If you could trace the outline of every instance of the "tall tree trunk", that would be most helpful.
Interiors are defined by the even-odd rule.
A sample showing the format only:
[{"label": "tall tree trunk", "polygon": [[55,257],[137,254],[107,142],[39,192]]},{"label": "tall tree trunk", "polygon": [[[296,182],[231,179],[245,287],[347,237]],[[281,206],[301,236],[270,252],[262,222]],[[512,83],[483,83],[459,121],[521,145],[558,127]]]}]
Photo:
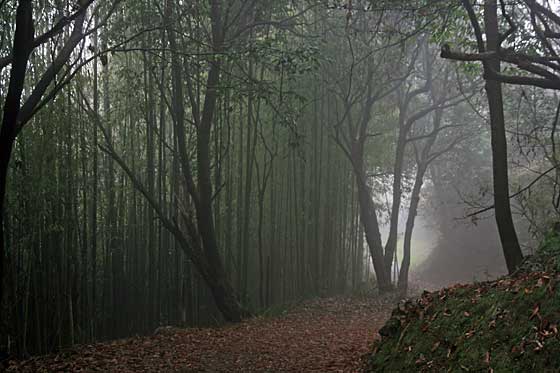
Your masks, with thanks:
[{"label": "tall tree trunk", "polygon": [[[97,219],[98,197],[98,128],[94,125],[93,132],[93,155],[92,190],[91,219],[91,230],[90,234],[91,240],[91,254],[92,276],[92,290],[91,313],[90,319],[92,335],[92,338],[95,339],[97,327],[97,240]],[[93,109],[96,115],[99,115],[99,98],[98,75],[98,68],[97,59],[95,59],[93,68],[94,72],[93,91]],[[98,35],[95,31],[94,38],[94,46],[97,50],[98,44]],[[97,23],[97,18],[95,22]]]},{"label": "tall tree trunk", "polygon": [[[168,23],[167,29],[172,55],[171,64],[173,84],[173,101],[174,119],[178,148],[178,155],[187,189],[195,206],[195,222],[187,221],[192,241],[200,241],[202,247],[190,245],[187,239],[170,223],[167,228],[171,229],[187,253],[210,289],[217,306],[226,320],[236,322],[247,316],[248,312],[241,307],[227,278],[219,251],[214,224],[213,203],[213,188],[211,180],[211,160],[210,147],[211,133],[217,99],[221,65],[218,59],[211,60],[206,85],[206,93],[201,116],[197,115],[198,109],[192,96],[191,98],[193,114],[197,123],[196,133],[197,167],[197,182],[195,183],[192,176],[189,157],[185,143],[186,137],[184,123],[184,110],[182,84],[182,68],[177,53],[177,45],[174,33]],[[223,37],[222,33],[219,4],[218,0],[211,0],[210,4],[212,24],[212,39],[215,52],[220,52]],[[167,6],[167,17],[172,16],[172,0],[169,0]],[[146,192],[145,196],[152,198],[150,194]],[[160,218],[165,218],[159,211]],[[150,204],[158,205],[150,200]]]},{"label": "tall tree trunk", "polygon": [[10,79],[3,110],[2,124],[0,128],[0,312],[2,307],[3,293],[4,271],[4,260],[6,253],[4,231],[4,213],[6,198],[7,181],[9,164],[17,133],[16,128],[21,106],[21,100],[25,79],[29,57],[32,50],[32,44],[34,37],[34,30],[32,14],[32,0],[20,0],[16,12],[16,27],[12,52],[13,57],[10,75]]},{"label": "tall tree trunk", "polygon": [[[403,166],[406,144],[406,137],[409,130],[403,125],[404,119],[399,118],[399,124],[400,122],[393,172],[392,203],[390,219],[390,226],[389,233],[385,247],[384,260],[385,271],[389,274],[391,274],[392,265],[396,250],[398,237],[398,231],[400,211],[402,196],[402,176]],[[400,116],[404,115],[404,111],[402,107],[400,111]]]},{"label": "tall tree trunk", "polygon": [[[225,257],[225,269],[229,279],[232,279],[231,271],[232,265],[232,260],[233,251],[232,253],[233,217],[233,199],[234,179],[232,170],[235,147],[235,132],[232,127],[230,110],[226,110],[227,143],[227,148],[228,146],[227,157],[226,191],[226,211],[224,243],[225,247],[224,253]],[[230,105],[230,97],[228,93],[224,101],[225,101],[225,107],[229,109]]]},{"label": "tall tree trunk", "polygon": [[413,188],[411,195],[411,199],[406,223],[404,239],[403,256],[398,281],[398,289],[401,294],[406,295],[408,288],[408,281],[411,258],[411,241],[420,198],[420,194],[423,184],[423,180],[426,170],[426,165],[419,164]]},{"label": "tall tree trunk", "polygon": [[[146,77],[146,98],[147,114],[146,118],[147,128],[147,142],[146,147],[147,159],[146,168],[148,193],[153,195],[155,190],[155,131],[156,121],[155,100],[153,90],[153,74],[150,73],[151,67],[151,59],[144,54],[144,66]],[[156,263],[156,251],[157,243],[154,224],[154,210],[148,206],[146,215],[147,233],[147,238],[148,276],[148,323],[151,328],[157,324],[156,319],[157,316],[155,298],[156,271],[155,267]]]},{"label": "tall tree trunk", "polygon": [[236,265],[236,279],[237,289],[242,299],[245,300],[244,290],[242,286],[243,281],[242,262],[244,249],[243,248],[243,194],[243,168],[243,149],[244,145],[243,112],[243,103],[242,99],[239,103],[239,139],[237,142],[238,148],[237,171],[238,176],[236,208],[236,245],[237,253],[235,267]]},{"label": "tall tree trunk", "polygon": [[[242,294],[246,297],[248,291],[247,287],[248,283],[249,247],[250,237],[249,231],[251,212],[251,202],[253,165],[255,154],[257,135],[257,124],[253,123],[254,109],[254,96],[250,91],[247,102],[247,121],[246,166],[246,174],[244,199],[243,227],[242,260],[242,267],[237,269],[241,271],[242,281],[240,289]],[[253,62],[249,61],[249,79],[253,79]]]},{"label": "tall tree trunk", "polygon": [[392,286],[389,272],[387,272],[384,263],[383,248],[376,211],[370,192],[370,188],[367,184],[367,178],[363,163],[363,151],[360,144],[354,144],[352,151],[352,161],[356,178],[358,193],[358,198],[360,210],[360,215],[374,267],[380,293],[386,292],[391,290]]},{"label": "tall tree trunk", "polygon": [[[511,274],[523,260],[523,255],[518,240],[512,217],[509,196],[509,185],[507,151],[507,142],[505,128],[502,88],[500,82],[487,78],[485,87],[487,95],[490,113],[493,172],[493,185],[495,208],[495,217],[508,270]],[[485,0],[484,15],[487,43],[487,50],[496,52],[499,48],[499,37],[497,13],[497,0]],[[484,62],[485,75],[489,75],[490,71],[500,72],[500,61],[497,57]]]}]

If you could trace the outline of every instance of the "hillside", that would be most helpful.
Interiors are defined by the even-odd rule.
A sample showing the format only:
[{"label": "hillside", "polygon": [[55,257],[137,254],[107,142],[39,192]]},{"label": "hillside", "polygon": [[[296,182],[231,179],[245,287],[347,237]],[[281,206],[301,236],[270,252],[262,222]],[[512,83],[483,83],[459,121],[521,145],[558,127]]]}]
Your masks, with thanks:
[{"label": "hillside", "polygon": [[548,369],[560,369],[560,342],[558,332],[560,321],[560,296],[558,286],[560,279],[560,238],[556,235],[551,235],[534,256],[527,258],[522,266],[514,275],[503,277],[495,281],[453,286],[434,292],[424,292],[418,300],[401,303],[384,327],[380,329],[381,340],[374,343],[372,352],[367,358],[367,372],[441,371],[538,372]]}]

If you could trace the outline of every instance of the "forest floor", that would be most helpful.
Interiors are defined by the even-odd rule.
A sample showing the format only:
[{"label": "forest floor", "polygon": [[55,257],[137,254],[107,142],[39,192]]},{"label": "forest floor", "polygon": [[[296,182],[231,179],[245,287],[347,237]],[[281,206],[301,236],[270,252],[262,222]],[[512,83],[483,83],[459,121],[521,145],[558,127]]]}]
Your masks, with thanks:
[{"label": "forest floor", "polygon": [[536,250],[534,255],[527,256],[515,272],[495,280],[455,285],[432,292],[423,292],[419,299],[403,302],[392,313],[391,317],[382,329],[383,338],[374,342],[372,352],[367,360],[365,372],[538,372],[560,372],[560,234],[552,232]]},{"label": "forest floor", "polygon": [[396,302],[390,299],[337,297],[318,299],[304,302],[279,316],[257,317],[238,324],[215,328],[182,329],[166,328],[151,336],[130,338],[103,343],[79,346],[57,354],[10,363],[7,372],[233,372],[359,372],[363,356],[367,353],[377,335],[377,330],[383,326]]}]

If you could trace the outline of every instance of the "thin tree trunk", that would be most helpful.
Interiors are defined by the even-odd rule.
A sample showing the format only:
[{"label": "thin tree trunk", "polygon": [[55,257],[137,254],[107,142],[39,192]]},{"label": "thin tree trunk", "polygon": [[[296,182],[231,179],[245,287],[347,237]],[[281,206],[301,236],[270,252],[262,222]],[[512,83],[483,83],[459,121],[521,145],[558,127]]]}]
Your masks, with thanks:
[{"label": "thin tree trunk", "polygon": [[245,297],[244,290],[242,286],[243,282],[243,271],[242,273],[244,247],[243,246],[243,198],[243,151],[244,134],[243,125],[243,104],[242,100],[239,104],[239,141],[237,141],[238,146],[237,173],[238,179],[236,209],[237,210],[236,217],[236,242],[237,254],[236,259],[237,289],[243,301]]},{"label": "thin tree trunk", "polygon": [[392,289],[390,273],[388,273],[384,264],[383,249],[377,216],[367,181],[363,163],[363,150],[360,150],[360,145],[356,143],[352,150],[353,164],[356,180],[358,192],[358,199],[360,207],[360,215],[374,267],[380,292],[386,292]]},{"label": "thin tree trunk", "polygon": [[[502,90],[501,83],[496,80],[486,79],[486,89],[490,113],[493,172],[493,186],[495,206],[495,216],[507,266],[509,273],[513,272],[523,260],[523,255],[518,240],[512,217],[509,196],[509,185],[507,151],[507,141],[506,137]],[[496,0],[485,0],[484,14],[488,51],[495,51],[499,49],[499,37]],[[483,64],[486,74],[491,70],[500,72],[500,59],[496,57]]]},{"label": "thin tree trunk", "polygon": [[[393,167],[392,203],[391,210],[389,235],[386,242],[385,248],[384,259],[385,271],[390,274],[391,273],[392,265],[396,250],[397,244],[399,220],[402,196],[402,176],[403,166],[406,144],[405,140],[409,129],[403,127],[403,119],[399,117],[399,130],[396,149],[395,160]],[[400,116],[404,115],[401,107]]]},{"label": "thin tree trunk", "polygon": [[[211,180],[211,162],[210,147],[211,133],[218,94],[218,85],[220,81],[220,71],[221,65],[218,60],[211,60],[206,85],[206,93],[202,111],[199,117],[195,101],[191,91],[192,111],[197,110],[194,114],[197,125],[196,131],[197,169],[197,182],[195,183],[192,176],[189,157],[186,149],[185,138],[183,97],[182,88],[182,71],[176,51],[175,33],[168,27],[169,43],[172,51],[173,105],[175,114],[174,119],[180,162],[187,189],[194,204],[196,218],[194,222],[187,220],[192,241],[196,246],[191,245],[183,235],[173,224],[168,223],[167,228],[171,230],[180,241],[182,246],[190,256],[202,277],[209,287],[218,308],[226,320],[236,322],[247,316],[248,312],[241,307],[227,278],[219,251],[214,224],[213,203],[213,188]],[[210,1],[212,25],[212,39],[215,50],[220,51],[222,36],[219,2],[215,0]],[[150,193],[145,193],[153,207],[157,207],[157,203],[152,202]],[[171,16],[171,1],[167,8],[168,16]],[[164,218],[162,213],[158,211],[159,218]],[[199,240],[202,247],[196,247]]]},{"label": "thin tree trunk", "polygon": [[[93,340],[95,338],[97,327],[97,224],[98,180],[98,131],[97,126],[94,126],[93,131],[93,153],[92,192],[91,217],[91,230],[90,234],[91,240],[91,252],[92,274],[92,292],[91,313],[90,320]],[[96,115],[99,115],[99,100],[98,77],[98,69],[97,60],[94,60],[93,103],[94,108],[93,109]],[[97,31],[94,36],[94,46],[97,50],[98,42]]]},{"label": "thin tree trunk", "polygon": [[420,198],[420,194],[423,183],[423,179],[426,171],[426,165],[419,164],[413,188],[411,195],[411,199],[406,223],[404,239],[403,256],[398,281],[398,287],[399,291],[402,295],[406,295],[408,288],[408,281],[411,258],[411,241]]},{"label": "thin tree trunk", "polygon": [[[243,228],[242,259],[242,267],[237,269],[242,273],[241,293],[246,295],[248,291],[247,287],[248,279],[249,245],[250,240],[249,233],[251,206],[252,178],[257,136],[257,124],[253,123],[254,107],[254,97],[250,92],[247,103],[247,122],[246,167],[246,174],[244,200]],[[249,61],[249,78],[253,80],[253,62]]]}]

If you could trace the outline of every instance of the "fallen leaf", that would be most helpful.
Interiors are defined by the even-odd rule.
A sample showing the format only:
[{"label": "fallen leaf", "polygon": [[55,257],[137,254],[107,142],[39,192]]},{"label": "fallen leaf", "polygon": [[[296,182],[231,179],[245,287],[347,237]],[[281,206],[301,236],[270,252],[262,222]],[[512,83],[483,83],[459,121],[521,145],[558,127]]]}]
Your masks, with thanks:
[{"label": "fallen leaf", "polygon": [[540,321],[541,317],[539,313],[540,307],[537,303],[534,308],[530,317],[529,316],[529,320],[531,320],[536,317],[538,317]]},{"label": "fallen leaf", "polygon": [[431,353],[432,352],[436,351],[439,346],[440,346],[441,342],[439,341],[438,341],[434,343],[431,349]]},{"label": "fallen leaf", "polygon": [[490,353],[488,350],[485,354],[484,361],[485,364],[489,365],[490,363]]}]

